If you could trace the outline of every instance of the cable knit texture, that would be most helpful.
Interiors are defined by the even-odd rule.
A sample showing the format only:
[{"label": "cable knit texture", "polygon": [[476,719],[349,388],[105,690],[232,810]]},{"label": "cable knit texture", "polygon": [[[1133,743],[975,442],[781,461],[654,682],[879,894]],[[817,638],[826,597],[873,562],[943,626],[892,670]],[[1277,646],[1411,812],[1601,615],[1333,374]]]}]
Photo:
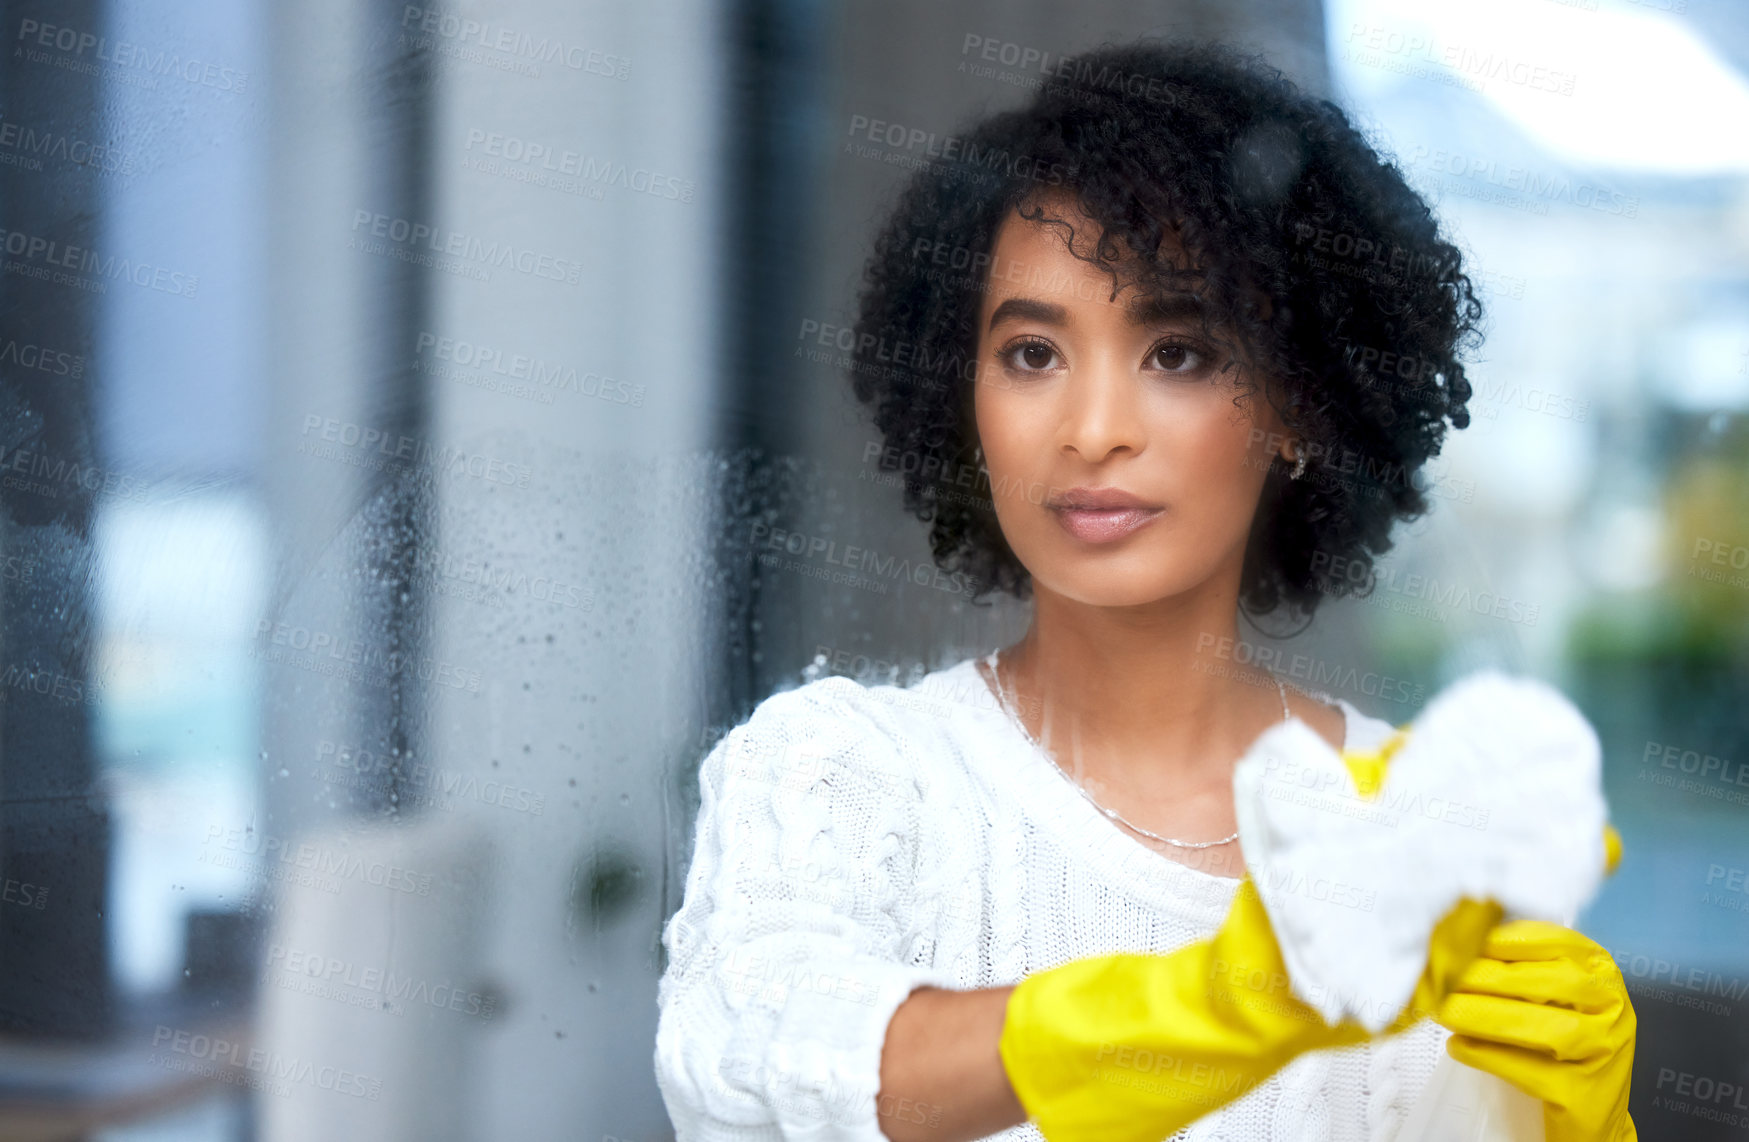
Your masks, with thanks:
[{"label": "cable knit texture", "polygon": [[[770,697],[714,747],[700,767],[701,803],[684,901],[662,932],[670,963],[659,984],[655,1074],[680,1140],[884,1142],[877,1117],[880,1055],[891,1014],[916,985],[967,989],[1015,984],[1028,974],[1088,956],[1120,951],[1166,953],[1215,934],[1240,881],[1198,871],[1150,849],[1086,802],[1053,760],[1031,745],[968,659],[901,689],[830,676]],[[1173,1136],[1210,1142],[1389,1142],[1443,1052],[1446,1031],[1424,1019],[1402,1034],[1359,1046],[1309,1052],[1248,1093]],[[1349,749],[1375,748],[1393,728],[1342,701]],[[1030,1122],[989,1136],[1007,1142],[1043,1142]],[[928,1121],[931,1107],[889,1106],[917,1121]]]}]

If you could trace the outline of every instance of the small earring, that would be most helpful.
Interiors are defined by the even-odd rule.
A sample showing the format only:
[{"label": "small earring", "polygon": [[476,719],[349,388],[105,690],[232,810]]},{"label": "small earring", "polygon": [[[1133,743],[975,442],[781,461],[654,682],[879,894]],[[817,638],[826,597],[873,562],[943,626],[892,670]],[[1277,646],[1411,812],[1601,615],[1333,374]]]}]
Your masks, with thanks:
[{"label": "small earring", "polygon": [[1302,443],[1296,442],[1294,447],[1296,459],[1294,468],[1289,478],[1293,480],[1298,480],[1303,476],[1308,462],[1307,453]]}]

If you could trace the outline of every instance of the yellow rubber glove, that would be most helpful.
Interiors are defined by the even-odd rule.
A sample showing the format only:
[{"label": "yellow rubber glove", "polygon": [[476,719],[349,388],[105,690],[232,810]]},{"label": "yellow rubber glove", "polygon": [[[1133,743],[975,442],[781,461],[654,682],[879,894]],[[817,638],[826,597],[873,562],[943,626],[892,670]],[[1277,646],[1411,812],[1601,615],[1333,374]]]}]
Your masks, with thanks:
[{"label": "yellow rubber glove", "polygon": [[1542,921],[1522,920],[1502,924],[1491,933],[1479,957],[1469,965],[1436,1013],[1435,1020],[1453,1032],[1446,1049],[1458,1061],[1500,1077],[1543,1102],[1546,1142],[1634,1142],[1638,1135],[1627,1111],[1637,1019],[1619,969],[1605,948],[1573,929]]},{"label": "yellow rubber glove", "polygon": [[[1329,1025],[1317,1011],[1293,997],[1286,967],[1254,884],[1245,879],[1218,934],[1167,955],[1120,953],[1084,958],[1029,976],[1012,992],[998,1048],[1017,1098],[1049,1142],[1155,1142],[1251,1090],[1304,1051],[1362,1043],[1371,1037],[1357,1022]],[[1499,919],[1499,906],[1466,901],[1454,908],[1434,931],[1428,965],[1410,1008],[1436,1009]],[[1395,1031],[1414,1019],[1408,1008]]]},{"label": "yellow rubber glove", "polygon": [[[1287,968],[1253,881],[1240,882],[1228,914],[1215,936],[1166,955],[1123,953],[1084,958],[1026,977],[1011,994],[998,1050],[1017,1097],[1048,1142],[1155,1142],[1251,1090],[1304,1051],[1365,1042],[1370,1034],[1353,1020],[1334,1026],[1293,994]],[[1428,962],[1412,1001],[1389,1031],[1399,1030],[1441,1003],[1501,916],[1498,905],[1465,900],[1445,916],[1431,937]],[[1406,737],[1401,732],[1373,754],[1344,756],[1363,796],[1376,791],[1385,763]]]}]

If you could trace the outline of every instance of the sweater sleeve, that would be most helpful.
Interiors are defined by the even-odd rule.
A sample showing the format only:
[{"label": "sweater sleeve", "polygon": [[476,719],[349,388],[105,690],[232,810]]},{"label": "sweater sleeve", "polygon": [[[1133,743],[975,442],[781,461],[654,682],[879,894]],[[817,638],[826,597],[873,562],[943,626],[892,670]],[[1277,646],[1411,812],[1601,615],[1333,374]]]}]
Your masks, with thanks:
[{"label": "sweater sleeve", "polygon": [[951,974],[908,959],[918,834],[923,807],[901,751],[863,704],[865,691],[849,679],[830,677],[768,698],[701,763],[697,835],[682,905],[662,931],[670,962],[659,984],[655,1064],[657,1081],[681,1142],[730,1139],[885,1142],[876,1117],[880,1060],[888,1021],[917,985],[955,986]]}]

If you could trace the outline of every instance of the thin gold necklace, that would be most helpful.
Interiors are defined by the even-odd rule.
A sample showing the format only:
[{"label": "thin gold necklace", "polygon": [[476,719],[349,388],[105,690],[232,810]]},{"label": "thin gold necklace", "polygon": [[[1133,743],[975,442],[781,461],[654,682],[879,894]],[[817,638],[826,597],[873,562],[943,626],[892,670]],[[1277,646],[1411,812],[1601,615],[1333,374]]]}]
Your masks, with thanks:
[{"label": "thin gold necklace", "polygon": [[[1027,741],[1052,761],[1053,765],[1092,806],[1104,815],[1149,838],[1183,849],[1202,849],[1226,844],[1238,839],[1238,831],[1223,839],[1201,842],[1189,842],[1163,836],[1130,822],[1115,810],[1103,806],[1077,781],[1057,764],[1053,755],[1032,735],[1011,705],[1001,679],[998,657],[999,651],[992,651],[985,660],[997,685],[997,696],[1003,710]],[[1284,684],[1275,676],[1282,703],[1284,722],[1291,720]]]}]

